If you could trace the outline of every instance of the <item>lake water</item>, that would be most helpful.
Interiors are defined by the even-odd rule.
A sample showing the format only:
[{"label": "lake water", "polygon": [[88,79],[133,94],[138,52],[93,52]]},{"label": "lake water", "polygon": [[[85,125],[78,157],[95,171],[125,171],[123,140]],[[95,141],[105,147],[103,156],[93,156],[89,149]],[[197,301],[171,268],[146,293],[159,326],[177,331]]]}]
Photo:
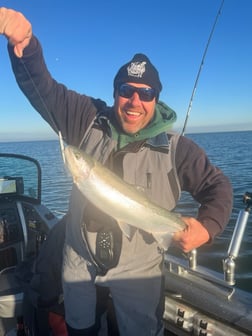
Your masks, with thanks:
[{"label": "lake water", "polygon": [[[185,135],[191,138],[204,149],[213,163],[220,168],[229,178],[232,183],[234,191],[234,206],[231,219],[224,232],[217,238],[211,246],[204,246],[198,250],[198,264],[206,265],[216,270],[222,272],[222,260],[226,258],[229,244],[239,211],[244,209],[243,196],[245,192],[252,192],[252,156],[251,152],[252,144],[252,131],[244,131],[242,132],[206,133],[198,134],[191,134]],[[0,152],[24,154],[32,157],[36,159],[40,162],[42,170],[42,202],[60,217],[67,211],[68,205],[68,201],[72,183],[71,178],[66,171],[62,160],[58,141],[53,140],[51,141],[17,142],[0,142]],[[241,246],[239,255],[236,261],[236,274],[237,286],[246,290],[252,292],[252,214],[249,219]],[[193,215],[196,213],[196,203],[187,195],[183,195],[177,210],[184,214]]]}]

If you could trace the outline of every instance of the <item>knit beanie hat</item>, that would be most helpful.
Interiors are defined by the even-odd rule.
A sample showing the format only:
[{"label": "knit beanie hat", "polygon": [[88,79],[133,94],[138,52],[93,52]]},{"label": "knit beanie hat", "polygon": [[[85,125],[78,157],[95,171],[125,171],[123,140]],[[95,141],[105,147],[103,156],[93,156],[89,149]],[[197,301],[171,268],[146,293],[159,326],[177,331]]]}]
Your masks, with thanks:
[{"label": "knit beanie hat", "polygon": [[117,73],[114,79],[114,92],[122,84],[127,82],[136,83],[140,83],[148,85],[154,89],[155,88],[157,101],[160,93],[162,89],[162,85],[159,78],[159,74],[157,70],[150,61],[146,55],[138,53],[134,55],[133,59],[121,67]]}]

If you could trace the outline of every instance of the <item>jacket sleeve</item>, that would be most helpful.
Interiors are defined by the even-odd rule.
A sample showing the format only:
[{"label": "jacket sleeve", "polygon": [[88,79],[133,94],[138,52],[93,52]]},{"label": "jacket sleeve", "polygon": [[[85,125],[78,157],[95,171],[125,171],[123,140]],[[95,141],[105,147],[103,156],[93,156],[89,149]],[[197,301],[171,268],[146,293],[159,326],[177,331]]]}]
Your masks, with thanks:
[{"label": "jacket sleeve", "polygon": [[185,137],[180,137],[176,154],[176,163],[178,175],[181,187],[181,190],[189,192],[192,196],[200,205],[197,218],[205,227],[208,231],[212,240],[215,236],[223,231],[229,220],[232,211],[233,201],[233,193],[232,186],[229,180],[220,169],[212,165],[205,153],[200,147],[191,140]]},{"label": "jacket sleeve", "polygon": [[66,142],[77,146],[85,131],[90,123],[94,118],[97,111],[96,102],[94,99],[70,90],[67,87],[53,79],[47,68],[43,55],[41,46],[37,38],[33,36],[29,45],[25,48],[24,53],[22,58],[17,58],[14,53],[12,45],[8,44],[8,49],[12,67],[16,80],[20,88],[33,106],[57,133],[60,130]]}]

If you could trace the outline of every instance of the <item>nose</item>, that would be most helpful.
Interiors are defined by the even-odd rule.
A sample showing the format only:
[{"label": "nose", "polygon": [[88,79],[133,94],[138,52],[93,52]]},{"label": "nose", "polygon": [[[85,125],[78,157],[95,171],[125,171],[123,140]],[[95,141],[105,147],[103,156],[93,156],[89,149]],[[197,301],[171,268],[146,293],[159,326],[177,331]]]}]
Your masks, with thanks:
[{"label": "nose", "polygon": [[141,99],[140,101],[139,94],[136,92],[134,92],[130,99],[131,104],[134,106],[140,105],[141,103]]}]

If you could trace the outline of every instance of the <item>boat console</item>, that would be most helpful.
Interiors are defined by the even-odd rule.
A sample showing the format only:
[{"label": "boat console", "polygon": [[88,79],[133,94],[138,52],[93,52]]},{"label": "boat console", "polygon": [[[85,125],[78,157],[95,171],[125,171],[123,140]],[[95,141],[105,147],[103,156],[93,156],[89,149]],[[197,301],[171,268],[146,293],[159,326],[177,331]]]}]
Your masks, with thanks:
[{"label": "boat console", "polygon": [[41,204],[41,172],[40,167],[37,161],[26,156],[13,154],[0,154],[0,335],[4,335],[8,325],[16,324],[18,316],[22,314],[23,288],[17,270],[25,263],[33,261],[37,254],[41,244],[46,238],[49,231],[58,220],[46,207]]}]

